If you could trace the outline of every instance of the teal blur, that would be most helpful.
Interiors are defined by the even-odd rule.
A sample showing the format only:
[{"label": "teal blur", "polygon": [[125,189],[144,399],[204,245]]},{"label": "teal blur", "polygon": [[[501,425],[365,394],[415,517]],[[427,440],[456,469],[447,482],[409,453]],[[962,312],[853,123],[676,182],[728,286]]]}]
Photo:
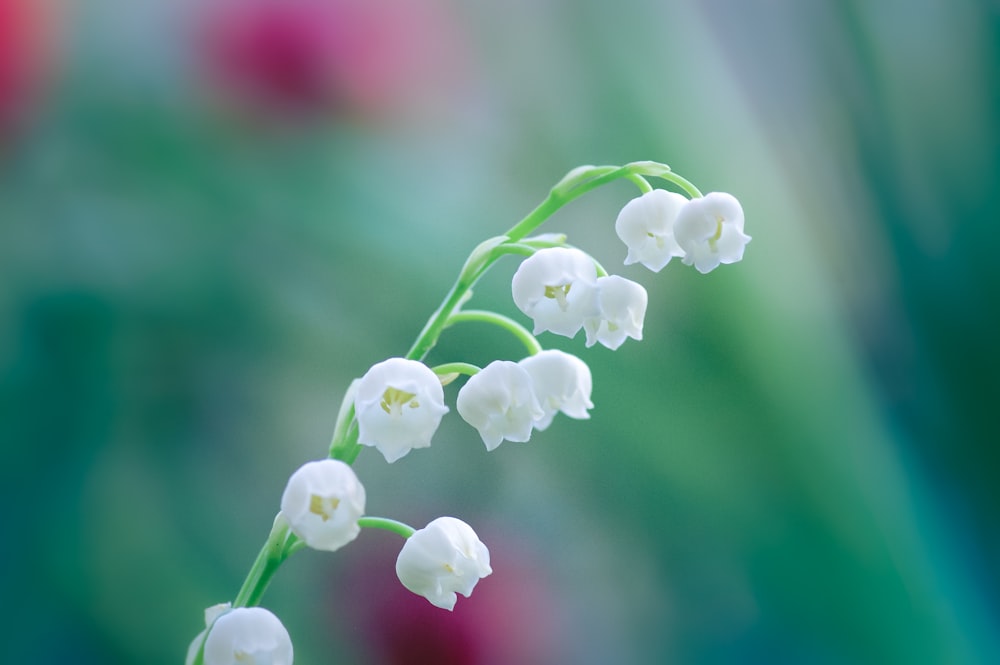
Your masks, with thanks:
[{"label": "teal blur", "polygon": [[[565,233],[609,269],[643,283],[650,295],[644,338],[614,351],[544,334],[540,342],[578,354],[593,368],[595,408],[588,422],[561,418],[526,444],[505,443],[491,454],[454,410],[456,385],[445,389],[451,411],[430,447],[389,465],[370,449],[356,463],[372,513],[421,526],[439,515],[452,514],[474,525],[492,550],[495,574],[454,610],[506,589],[500,608],[532,620],[510,623],[484,609],[470,640],[521,642],[526,663],[845,664],[1000,663],[1000,503],[997,499],[1000,294],[995,201],[1000,175],[1000,13],[995,2],[865,3],[572,1],[488,3],[386,1],[358,27],[386,38],[383,49],[336,52],[339,77],[330,90],[275,88],[262,99],[231,88],[197,35],[210,3],[104,1],[56,4],[49,18],[54,47],[24,118],[0,139],[0,486],[7,519],[0,554],[6,660],[27,663],[179,663],[208,606],[233,597],[271,525],[286,478],[304,461],[324,457],[344,389],[376,361],[405,352],[475,244],[514,225],[575,165],[661,160],[706,191],[730,191],[743,203],[750,242],[743,262],[702,275],[674,261],[658,274],[630,265],[612,227],[618,210],[636,191],[622,181],[569,204],[540,230]],[[263,601],[289,628],[299,663],[378,663],[379,616],[375,578],[395,584],[393,539],[366,533],[339,554],[302,553],[285,564]],[[471,325],[447,331],[429,361],[483,363],[522,352],[504,333]],[[510,258],[484,279],[470,304],[523,319],[509,300]],[[470,650],[443,662],[501,663],[496,646]],[[364,620],[350,611],[359,597],[372,601]]]}]

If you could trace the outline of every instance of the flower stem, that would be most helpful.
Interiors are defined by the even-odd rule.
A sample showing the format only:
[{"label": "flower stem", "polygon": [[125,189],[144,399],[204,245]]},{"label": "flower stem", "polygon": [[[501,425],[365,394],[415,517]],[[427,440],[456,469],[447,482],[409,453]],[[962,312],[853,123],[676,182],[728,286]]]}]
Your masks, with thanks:
[{"label": "flower stem", "polygon": [[[460,374],[464,374],[468,376],[473,376],[482,370],[478,366],[463,362],[455,362],[439,365],[430,369],[441,378],[443,384],[445,385],[455,378]],[[445,379],[451,374],[450,381]]]},{"label": "flower stem", "polygon": [[360,450],[360,446],[357,442],[358,431],[355,416],[354,398],[360,379],[355,379],[349,386],[342,401],[338,414],[329,450],[329,457],[350,463],[356,458]]},{"label": "flower stem", "polygon": [[395,533],[405,538],[409,538],[416,530],[405,523],[399,521],[386,518],[366,516],[359,519],[358,523],[361,528],[377,528]]},{"label": "flower stem", "polygon": [[258,554],[233,603],[233,607],[250,607],[258,604],[265,590],[278,568],[288,555],[288,549],[296,537],[289,533],[289,525],[280,513],[276,517],[268,538]]},{"label": "flower stem", "polygon": [[490,323],[506,330],[515,336],[526,348],[530,356],[541,352],[542,348],[535,336],[518,322],[506,316],[487,310],[466,310],[451,314],[446,323],[446,327],[463,322],[479,322]]}]

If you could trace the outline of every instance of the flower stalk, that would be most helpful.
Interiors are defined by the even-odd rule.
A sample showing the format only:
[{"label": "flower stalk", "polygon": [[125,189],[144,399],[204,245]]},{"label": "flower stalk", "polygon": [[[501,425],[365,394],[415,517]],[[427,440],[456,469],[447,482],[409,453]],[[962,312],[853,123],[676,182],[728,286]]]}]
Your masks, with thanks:
[{"label": "flower stalk", "polygon": [[[406,540],[397,562],[397,575],[404,586],[445,610],[453,610],[458,594],[469,596],[478,581],[492,573],[488,550],[469,525],[454,517],[440,517],[418,530],[394,519],[364,515],[365,490],[350,466],[365,445],[375,447],[391,464],[414,449],[428,447],[447,408],[442,387],[465,376],[455,404],[460,416],[479,433],[488,451],[506,441],[527,442],[535,430],[545,430],[559,412],[573,419],[589,419],[593,377],[582,359],[561,351],[544,349],[536,336],[544,332],[573,337],[584,329],[587,348],[597,343],[614,351],[628,338],[641,341],[648,295],[640,284],[610,273],[588,253],[567,243],[566,234],[531,235],[560,208],[588,192],[621,178],[632,183],[641,193],[624,207],[616,222],[616,231],[629,250],[624,264],[640,263],[657,273],[674,257],[704,273],[740,260],[750,237],[743,233],[743,211],[735,197],[718,192],[703,196],[697,187],[662,163],[642,161],[618,166],[582,166],[567,173],[549,192],[545,199],[504,234],[483,241],[470,253],[454,283],[404,356],[383,360],[350,384],[339,407],[327,459],[307,463],[291,475],[271,530],[232,603],[212,607],[206,613],[206,629],[194,642],[188,656],[196,665],[204,659],[216,625],[227,616],[225,628],[250,645],[246,653],[275,654],[278,661],[291,663],[291,647],[280,621],[267,611],[246,613],[259,604],[278,568],[292,554],[306,547],[333,551],[350,543],[364,527],[394,532]],[[423,362],[446,328],[463,323],[486,323],[504,329],[523,345],[528,355],[519,362],[497,359],[482,368],[459,360],[428,367]],[[462,310],[479,278],[506,255],[523,258],[512,279],[512,298],[516,307],[533,320],[534,331],[502,313],[478,309]],[[267,644],[252,643],[247,626],[262,626],[270,637]],[[652,188],[650,178],[666,180],[688,196]]]}]

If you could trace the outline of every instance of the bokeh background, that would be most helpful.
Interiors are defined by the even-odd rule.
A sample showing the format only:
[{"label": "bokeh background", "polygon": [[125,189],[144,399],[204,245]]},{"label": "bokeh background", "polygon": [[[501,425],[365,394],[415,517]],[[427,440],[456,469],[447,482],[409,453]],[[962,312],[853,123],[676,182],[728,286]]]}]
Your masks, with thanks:
[{"label": "bokeh background", "polygon": [[[574,165],[665,160],[703,189],[733,192],[743,203],[752,240],[744,261],[704,276],[676,263],[656,275],[634,267],[620,270],[650,290],[645,339],[614,352],[547,335],[542,343],[578,353],[594,370],[596,408],[586,423],[562,419],[527,444],[505,444],[491,454],[453,411],[431,447],[390,465],[366,450],[355,467],[368,488],[370,512],[421,525],[443,513],[470,521],[491,547],[496,572],[450,615],[403,591],[394,577],[395,536],[369,531],[338,554],[301,553],[285,564],[264,600],[293,634],[298,663],[734,663],[1000,663],[998,372],[997,186],[1000,182],[1000,5],[993,1],[519,0],[497,3],[444,0],[0,0],[0,481],[4,509],[0,569],[5,661],[29,663],[177,663],[202,623],[202,608],[232,598],[268,529],[287,476],[302,462],[323,456],[346,384],[380,359],[404,352],[474,245],[514,224]],[[575,202],[547,224],[613,267],[624,257],[612,221],[635,190],[619,182]],[[500,333],[468,326],[447,332],[432,361],[516,358],[520,350]],[[483,280],[473,303],[511,314],[508,261]]]}]

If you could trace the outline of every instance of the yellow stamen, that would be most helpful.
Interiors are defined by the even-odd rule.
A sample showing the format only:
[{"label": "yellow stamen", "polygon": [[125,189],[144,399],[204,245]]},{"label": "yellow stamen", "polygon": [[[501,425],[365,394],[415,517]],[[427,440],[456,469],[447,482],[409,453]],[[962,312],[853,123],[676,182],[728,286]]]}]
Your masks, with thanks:
[{"label": "yellow stamen", "polygon": [[419,403],[415,394],[406,392],[390,386],[384,391],[382,400],[379,405],[387,414],[398,417],[401,414],[403,405],[407,405],[411,408],[419,408]]},{"label": "yellow stamen", "polygon": [[333,513],[338,507],[340,502],[339,498],[334,497],[330,498],[326,498],[319,495],[313,494],[310,498],[309,512],[318,515],[325,522],[333,517]]},{"label": "yellow stamen", "polygon": [[717,241],[721,238],[723,227],[724,218],[721,216],[716,216],[716,232],[708,241],[709,246],[712,251],[717,251]]},{"label": "yellow stamen", "polygon": [[552,286],[546,285],[544,289],[544,294],[546,298],[555,299],[559,307],[562,311],[566,311],[568,306],[567,300],[568,294],[571,288],[572,284],[570,284]]}]

